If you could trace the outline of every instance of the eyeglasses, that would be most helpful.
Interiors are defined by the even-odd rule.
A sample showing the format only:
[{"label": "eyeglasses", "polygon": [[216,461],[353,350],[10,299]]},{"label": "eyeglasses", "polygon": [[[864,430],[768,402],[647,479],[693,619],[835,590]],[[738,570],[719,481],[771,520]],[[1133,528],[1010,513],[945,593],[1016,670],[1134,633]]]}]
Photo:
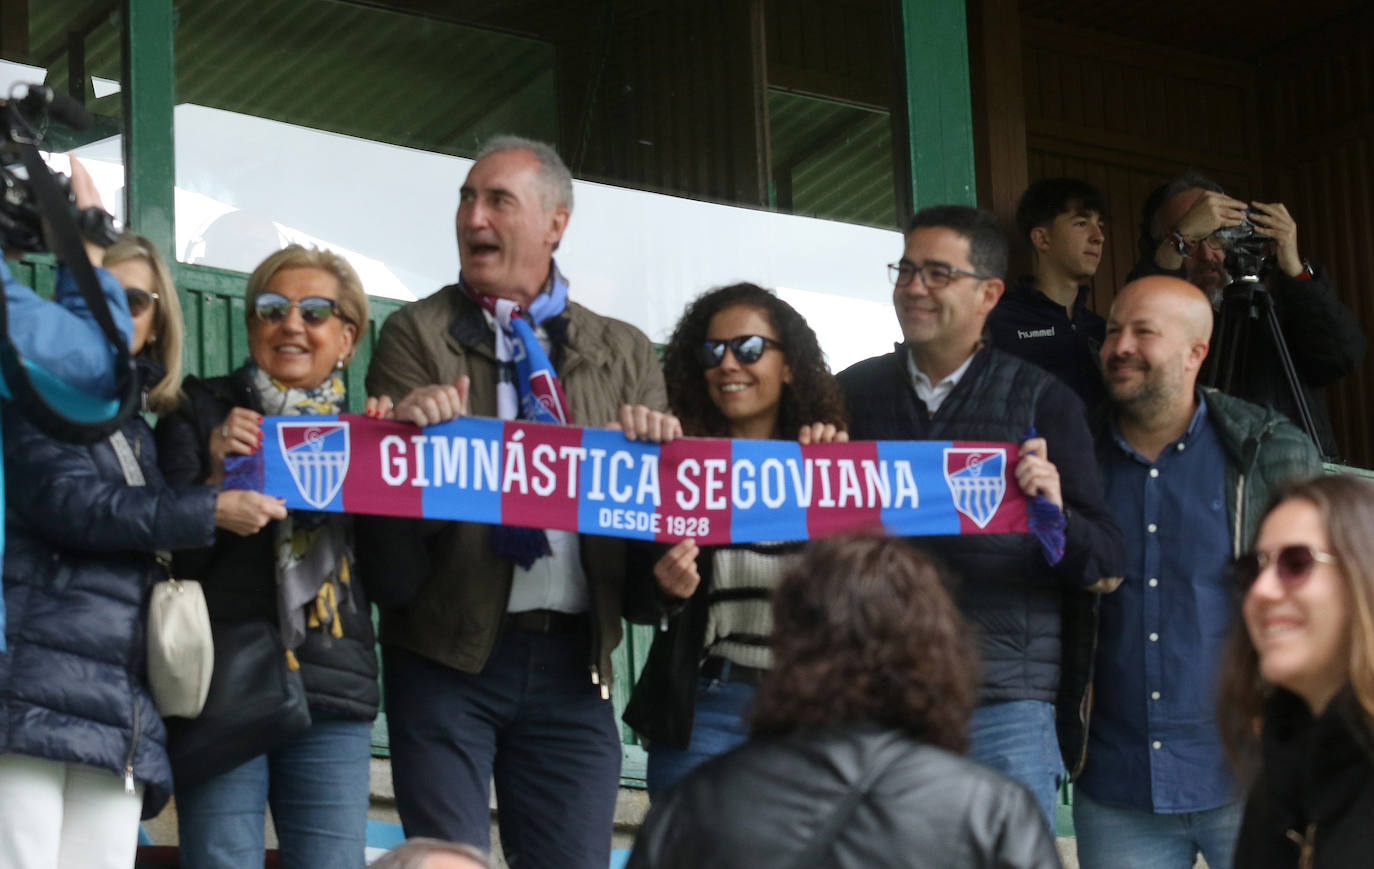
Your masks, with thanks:
[{"label": "eyeglasses", "polygon": [[1237,558],[1233,566],[1235,579],[1241,592],[1248,592],[1260,575],[1271,563],[1275,565],[1277,575],[1285,590],[1292,590],[1305,582],[1317,563],[1334,564],[1339,560],[1334,556],[1304,544],[1295,544],[1280,548],[1276,554],[1260,551],[1247,553]]},{"label": "eyeglasses", "polygon": [[724,340],[706,340],[697,350],[698,359],[704,369],[711,369],[723,363],[725,350],[727,346],[740,364],[751,364],[758,361],[766,350],[771,347],[782,351],[783,345],[772,339],[757,335],[744,335]]},{"label": "eyeglasses", "polygon": [[889,277],[894,286],[901,288],[911,285],[918,272],[925,287],[929,289],[940,289],[945,287],[958,277],[968,277],[986,281],[990,277],[936,263],[927,263],[920,266],[905,260],[896,263],[888,264]]},{"label": "eyeglasses", "polygon": [[1211,234],[1197,241],[1189,243],[1190,249],[1195,249],[1200,246],[1212,252],[1221,252],[1227,249],[1228,245],[1228,240],[1217,236],[1216,234]]},{"label": "eyeglasses", "polygon": [[302,319],[308,325],[313,326],[322,324],[338,313],[338,304],[336,300],[319,296],[309,296],[297,301],[292,301],[277,293],[263,293],[256,298],[254,305],[254,313],[257,318],[267,323],[276,324],[284,322],[292,308],[298,308]]},{"label": "eyeglasses", "polygon": [[160,297],[158,293],[136,288],[125,288],[128,307],[131,316],[139,316],[149,310]]}]

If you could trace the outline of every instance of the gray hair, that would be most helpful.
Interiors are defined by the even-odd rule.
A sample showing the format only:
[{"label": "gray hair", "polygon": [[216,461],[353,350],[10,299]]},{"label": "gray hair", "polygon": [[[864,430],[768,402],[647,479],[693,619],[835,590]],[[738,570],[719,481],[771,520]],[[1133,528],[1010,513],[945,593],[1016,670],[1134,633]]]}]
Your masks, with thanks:
[{"label": "gray hair", "polygon": [[443,854],[465,857],[485,869],[490,869],[491,864],[485,852],[471,845],[430,838],[416,837],[407,840],[369,865],[369,869],[423,869],[425,862],[430,855]]},{"label": "gray hair", "polygon": [[1200,189],[1217,192],[1224,192],[1222,186],[1194,169],[1190,169],[1183,174],[1172,179],[1156,188],[1150,193],[1142,207],[1142,214],[1137,243],[1140,259],[1153,259],[1155,249],[1163,237],[1164,228],[1159,225],[1159,216],[1165,204],[1176,195],[1194,189]]},{"label": "gray hair", "polygon": [[1147,224],[1150,238],[1157,242],[1163,237],[1163,229],[1158,223],[1159,214],[1165,204],[1175,196],[1188,190],[1199,189],[1216,192],[1224,192],[1221,185],[1196,170],[1190,170],[1155,189],[1147,200],[1144,210],[1144,217]]},{"label": "gray hair", "polygon": [[571,214],[574,201],[572,178],[569,169],[553,147],[546,143],[514,135],[498,135],[484,143],[478,151],[475,159],[479,160],[491,154],[510,151],[526,151],[532,154],[540,164],[538,175],[542,187],[541,200],[547,210],[562,206]]}]

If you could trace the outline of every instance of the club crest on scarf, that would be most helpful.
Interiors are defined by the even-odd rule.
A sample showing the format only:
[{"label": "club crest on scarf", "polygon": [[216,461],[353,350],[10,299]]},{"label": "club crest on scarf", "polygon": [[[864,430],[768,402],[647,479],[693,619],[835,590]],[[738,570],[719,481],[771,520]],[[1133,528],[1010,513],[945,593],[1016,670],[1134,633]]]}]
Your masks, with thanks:
[{"label": "club crest on scarf", "polygon": [[1005,475],[1006,451],[959,447],[950,447],[943,450],[944,479],[951,493],[956,510],[971,520],[980,528],[985,528],[997,512],[1006,491]]},{"label": "club crest on scarf", "polygon": [[322,423],[318,422],[283,422],[278,424],[277,435],[283,457],[299,493],[306,502],[317,509],[324,509],[335,497],[342,487],[350,459],[349,426],[347,422]]}]

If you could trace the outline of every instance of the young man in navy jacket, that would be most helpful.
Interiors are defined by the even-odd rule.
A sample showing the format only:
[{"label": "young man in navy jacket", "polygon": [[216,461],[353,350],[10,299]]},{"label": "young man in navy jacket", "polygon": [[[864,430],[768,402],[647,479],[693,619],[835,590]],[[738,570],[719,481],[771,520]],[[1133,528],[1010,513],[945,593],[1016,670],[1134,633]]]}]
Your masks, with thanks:
[{"label": "young man in navy jacket", "polygon": [[1041,367],[1068,385],[1090,410],[1105,397],[1096,359],[1104,337],[1104,319],[1088,307],[1092,280],[1103,257],[1107,208],[1102,192],[1086,182],[1068,177],[1037,180],[1022,194],[1015,216],[1021,239],[1031,247],[1034,273],[1020,277],[1008,290],[987,319],[988,336],[992,345]]}]

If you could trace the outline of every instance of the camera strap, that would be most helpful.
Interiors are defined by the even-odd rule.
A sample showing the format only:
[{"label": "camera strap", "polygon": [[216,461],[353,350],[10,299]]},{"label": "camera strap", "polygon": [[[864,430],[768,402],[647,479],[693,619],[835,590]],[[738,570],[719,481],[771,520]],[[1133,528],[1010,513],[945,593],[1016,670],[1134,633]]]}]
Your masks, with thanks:
[{"label": "camera strap", "polygon": [[[13,400],[39,429],[50,437],[71,443],[94,443],[119,429],[139,405],[139,385],[126,341],[117,329],[65,197],[32,143],[20,145],[20,153],[41,212],[47,219],[53,252],[71,271],[77,287],[91,314],[115,352],[114,377],[119,407],[115,415],[96,419],[75,418],[54,407],[45,396],[56,381],[46,384],[49,389],[38,389],[31,372],[9,338],[8,305],[0,294],[0,367]],[[69,387],[65,391],[70,394],[79,391]]]}]

